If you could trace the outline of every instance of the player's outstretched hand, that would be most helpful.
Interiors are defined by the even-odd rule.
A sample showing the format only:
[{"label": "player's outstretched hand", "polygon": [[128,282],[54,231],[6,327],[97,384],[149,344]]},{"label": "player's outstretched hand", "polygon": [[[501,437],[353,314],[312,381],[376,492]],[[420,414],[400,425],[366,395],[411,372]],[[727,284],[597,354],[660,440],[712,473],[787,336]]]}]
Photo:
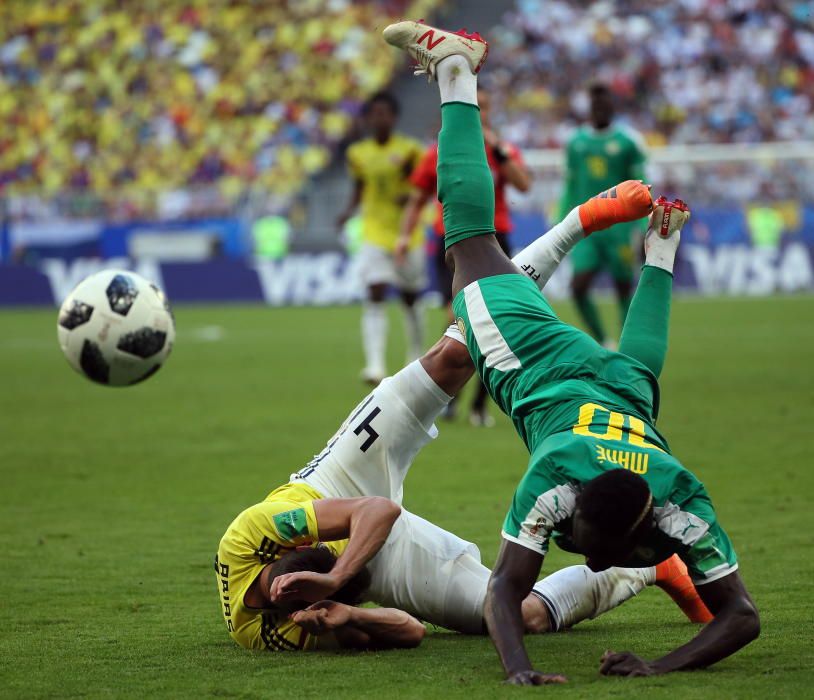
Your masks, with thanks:
[{"label": "player's outstretched hand", "polygon": [[303,601],[314,603],[327,599],[340,588],[341,582],[329,573],[321,573],[306,571],[301,571],[274,577],[270,587],[270,598],[273,603],[282,603],[294,601]]},{"label": "player's outstretched hand", "polygon": [[568,682],[567,677],[559,674],[544,674],[534,670],[530,670],[514,674],[508,678],[506,682],[513,685],[532,686],[552,684],[563,684]]},{"label": "player's outstretched hand", "polygon": [[295,623],[311,634],[320,635],[347,625],[352,615],[352,607],[335,601],[324,600],[314,604],[303,610],[293,613],[289,618]]},{"label": "player's outstretched hand", "polygon": [[600,673],[604,675],[610,675],[634,677],[655,675],[656,672],[650,663],[630,652],[617,653],[610,651],[606,651],[601,658]]}]

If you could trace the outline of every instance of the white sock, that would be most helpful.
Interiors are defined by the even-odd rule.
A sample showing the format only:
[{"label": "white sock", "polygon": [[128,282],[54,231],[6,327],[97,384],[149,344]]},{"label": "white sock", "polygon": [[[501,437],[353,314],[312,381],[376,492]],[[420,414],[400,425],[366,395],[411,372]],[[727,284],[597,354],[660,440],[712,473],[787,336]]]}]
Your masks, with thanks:
[{"label": "white sock", "polygon": [[680,233],[676,232],[668,238],[664,239],[654,231],[648,231],[645,240],[645,264],[663,269],[672,274],[677,250],[680,240]]},{"label": "white sock", "polygon": [[368,302],[363,304],[362,325],[362,335],[366,369],[372,374],[382,376],[386,374],[385,354],[386,346],[386,339],[388,322],[385,303],[379,302]]},{"label": "white sock", "polygon": [[422,355],[424,348],[424,309],[422,304],[418,300],[411,306],[404,305],[405,321],[405,328],[407,339],[407,363],[411,362],[417,359]]},{"label": "white sock", "polygon": [[391,388],[395,394],[428,432],[432,429],[433,424],[452,398],[436,384],[417,359],[392,376],[384,380],[380,386]]},{"label": "white sock", "polygon": [[558,266],[567,254],[578,242],[584,238],[584,233],[579,216],[578,208],[573,208],[565,219],[517,254],[512,260],[518,267],[534,281],[541,290],[551,277]]},{"label": "white sock", "polygon": [[542,598],[552,615],[552,630],[557,631],[573,626],[586,619],[592,619],[610,610],[636,595],[647,586],[655,583],[655,567],[639,568],[620,568],[614,567],[601,572],[593,572],[586,566],[571,566],[556,572],[536,583],[532,591]]},{"label": "white sock", "polygon": [[477,105],[477,76],[472,73],[468,62],[462,55],[452,55],[442,60],[437,66],[436,75],[440,92],[442,104],[448,102],[460,102]]}]

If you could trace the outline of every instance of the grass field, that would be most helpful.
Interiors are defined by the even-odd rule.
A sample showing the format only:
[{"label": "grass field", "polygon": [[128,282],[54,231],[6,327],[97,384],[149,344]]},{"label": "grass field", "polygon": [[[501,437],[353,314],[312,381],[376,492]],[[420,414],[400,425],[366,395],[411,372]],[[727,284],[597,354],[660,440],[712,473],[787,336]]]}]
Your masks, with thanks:
[{"label": "grass field", "polygon": [[[688,639],[694,631],[663,593],[654,589],[607,615],[564,634],[533,638],[527,642],[540,670],[569,675],[568,687],[523,690],[503,686],[497,658],[487,638],[466,638],[434,629],[419,650],[388,653],[287,655],[246,652],[231,643],[222,621],[211,563],[218,541],[234,514],[260,499],[318,451],[365,390],[355,379],[360,366],[357,309],[178,308],[179,337],[167,367],[144,385],[120,391],[94,386],[69,370],[56,345],[55,311],[2,311],[0,346],[0,550],[4,554],[3,602],[0,608],[0,695],[4,697],[81,697],[495,698],[544,694],[559,698],[644,697],[651,699],[812,697],[812,565],[814,477],[810,446],[814,419],[814,299],[797,297],[762,300],[675,301],[660,425],[678,456],[706,482],[740,557],[742,574],[762,613],[763,636],[743,652],[708,671],[648,679],[605,679],[596,673],[604,649],[631,650],[651,658]],[[463,423],[441,426],[441,437],[420,455],[406,484],[406,506],[479,545],[487,563],[494,561],[502,517],[525,464],[524,449],[503,417],[493,430],[476,430]],[[554,550],[544,565],[549,572],[577,559]],[[394,346],[390,361],[395,369],[402,359]],[[432,329],[442,326],[439,312],[430,319]],[[401,326],[393,315],[394,339]]]}]

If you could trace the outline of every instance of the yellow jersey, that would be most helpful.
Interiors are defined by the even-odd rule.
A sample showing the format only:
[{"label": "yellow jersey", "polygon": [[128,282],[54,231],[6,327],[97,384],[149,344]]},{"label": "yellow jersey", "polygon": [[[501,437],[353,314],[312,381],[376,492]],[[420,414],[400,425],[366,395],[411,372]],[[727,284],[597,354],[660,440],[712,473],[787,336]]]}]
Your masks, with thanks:
[{"label": "yellow jersey", "polygon": [[[398,239],[403,209],[411,189],[408,178],[419,161],[424,149],[419,141],[395,132],[386,143],[381,144],[372,138],[361,140],[350,146],[347,151],[347,162],[351,174],[362,185],[361,208],[362,236],[364,241],[393,252]],[[418,247],[423,239],[421,226],[416,226],[411,239],[411,247]]]},{"label": "yellow jersey", "polygon": [[304,483],[290,483],[271,492],[264,501],[246,509],[235,518],[221,540],[215,560],[215,568],[222,606],[222,611],[230,636],[242,646],[252,649],[267,649],[276,651],[312,649],[317,645],[317,639],[289,620],[287,614],[268,609],[249,608],[244,602],[246,592],[266,565],[278,559],[298,546],[325,546],[337,557],[345,550],[348,540],[320,543],[318,537],[318,527],[312,501],[322,499],[321,494]]}]

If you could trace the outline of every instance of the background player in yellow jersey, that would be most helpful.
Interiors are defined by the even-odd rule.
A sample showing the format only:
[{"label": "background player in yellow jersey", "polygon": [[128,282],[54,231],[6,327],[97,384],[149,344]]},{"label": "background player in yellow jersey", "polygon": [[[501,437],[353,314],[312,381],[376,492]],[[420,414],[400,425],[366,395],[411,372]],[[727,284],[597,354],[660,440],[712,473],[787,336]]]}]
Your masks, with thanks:
[{"label": "background player in yellow jersey", "polygon": [[364,113],[371,136],[353,144],[347,151],[347,163],[354,185],[351,200],[337,222],[340,229],[360,206],[363,244],[358,256],[359,271],[366,291],[362,320],[362,336],[365,360],[362,378],[375,385],[387,375],[385,359],[387,328],[385,301],[388,286],[398,288],[404,307],[408,342],[407,361],[416,359],[423,349],[423,316],[417,298],[427,284],[426,265],[421,226],[415,226],[407,254],[396,259],[395,252],[399,236],[401,212],[410,192],[409,176],[422,155],[422,143],[395,131],[399,110],[398,102],[391,94],[382,92],[372,97],[365,107]]},{"label": "background player in yellow jersey", "polygon": [[[289,484],[274,491],[262,502],[243,511],[232,523],[221,541],[215,563],[224,619],[231,636],[244,647],[282,651],[313,649],[320,633],[332,632],[334,641],[345,647],[372,648],[417,646],[424,636],[424,626],[407,613],[390,608],[362,609],[356,607],[372,581],[365,565],[382,546],[401,510],[397,504],[385,498],[323,499],[318,492],[304,484]],[[336,585],[300,582],[299,589],[288,589],[286,601],[275,599],[288,574],[304,570],[323,574]],[[299,601],[309,597],[321,603],[304,611]]]}]

